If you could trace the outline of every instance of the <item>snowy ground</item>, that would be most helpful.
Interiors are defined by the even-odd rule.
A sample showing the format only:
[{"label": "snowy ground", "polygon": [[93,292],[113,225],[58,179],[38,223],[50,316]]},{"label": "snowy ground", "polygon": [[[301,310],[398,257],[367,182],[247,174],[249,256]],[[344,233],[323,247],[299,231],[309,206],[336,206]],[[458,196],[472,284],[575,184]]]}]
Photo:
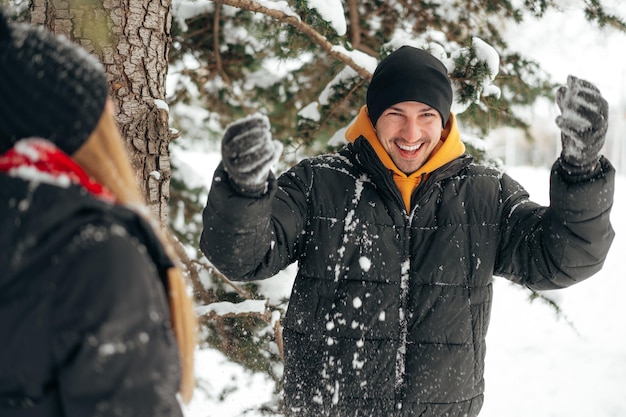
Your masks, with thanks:
[{"label": "snowy ground", "polygon": [[[616,200],[612,218],[617,236],[604,269],[589,280],[571,288],[548,294],[560,302],[565,318],[557,319],[552,309],[537,300],[531,304],[527,301],[528,293],[502,279],[496,279],[492,318],[489,332],[486,368],[486,398],[481,417],[626,417],[626,307],[626,275],[620,259],[626,251],[626,222],[622,216],[626,211],[626,178],[618,176]],[[191,404],[185,408],[185,417],[260,417],[259,406],[271,400],[273,385],[263,374],[251,373],[228,361],[219,351],[202,349],[198,352],[197,369],[199,385]],[[510,168],[509,172],[528,189],[535,201],[547,203],[548,170],[533,168]],[[194,176],[207,185],[218,157],[179,152],[175,157],[178,164],[189,163],[189,169],[202,166],[202,172],[196,171]],[[280,288],[291,281],[282,277],[266,283]]]},{"label": "snowy ground", "polygon": [[[626,222],[623,216],[626,210],[626,178],[618,175],[615,205],[612,212],[612,221],[617,235],[603,271],[588,280],[565,290],[546,293],[560,302],[567,320],[572,321],[575,331],[562,320],[557,320],[552,309],[536,302],[528,304],[525,293],[500,278],[496,282],[492,319],[488,337],[488,348],[486,368],[486,399],[481,417],[565,417],[626,417],[626,308],[626,272],[621,258],[626,252]],[[535,201],[547,204],[547,171],[528,168],[511,168],[510,173],[525,186]]]}]

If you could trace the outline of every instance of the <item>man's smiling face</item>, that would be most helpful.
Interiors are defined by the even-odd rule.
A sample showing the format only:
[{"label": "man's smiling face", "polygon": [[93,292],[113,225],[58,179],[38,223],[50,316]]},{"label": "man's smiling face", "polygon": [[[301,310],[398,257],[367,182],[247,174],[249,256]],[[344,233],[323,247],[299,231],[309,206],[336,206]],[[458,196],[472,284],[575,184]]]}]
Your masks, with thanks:
[{"label": "man's smiling face", "polygon": [[379,118],[375,127],[380,142],[398,168],[403,172],[408,175],[418,170],[428,159],[440,139],[442,131],[442,118],[438,111],[426,104],[413,101],[406,101],[393,105],[385,110]]}]

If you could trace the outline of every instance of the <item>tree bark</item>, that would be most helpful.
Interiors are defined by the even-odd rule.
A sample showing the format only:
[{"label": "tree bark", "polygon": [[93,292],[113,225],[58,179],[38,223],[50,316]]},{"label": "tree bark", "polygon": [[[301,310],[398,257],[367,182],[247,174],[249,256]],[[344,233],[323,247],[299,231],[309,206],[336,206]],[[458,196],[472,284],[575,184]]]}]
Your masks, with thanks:
[{"label": "tree bark", "polygon": [[116,106],[116,119],[123,137],[142,192],[151,211],[164,225],[167,221],[167,209],[171,172],[169,149],[171,137],[168,121],[168,110],[165,104],[165,84],[168,66],[168,56],[171,40],[171,0],[30,0],[31,24],[43,25],[55,33],[64,35],[96,55],[105,67],[110,88],[110,94]]}]

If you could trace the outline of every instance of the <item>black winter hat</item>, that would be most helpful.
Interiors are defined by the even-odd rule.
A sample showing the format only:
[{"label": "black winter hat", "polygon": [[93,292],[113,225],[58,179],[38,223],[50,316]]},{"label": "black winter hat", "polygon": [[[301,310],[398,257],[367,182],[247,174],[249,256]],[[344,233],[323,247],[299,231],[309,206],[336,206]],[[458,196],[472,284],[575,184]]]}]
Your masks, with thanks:
[{"label": "black winter hat", "polygon": [[366,102],[370,119],[374,126],[383,112],[392,105],[405,101],[417,101],[431,106],[439,112],[445,125],[449,118],[453,97],[452,88],[445,65],[427,51],[409,46],[402,46],[380,62],[374,73],[367,92]]},{"label": "black winter hat", "polygon": [[63,37],[54,35],[43,28],[8,22],[0,8],[0,154],[11,148],[17,140],[28,137],[37,137],[48,139],[69,155],[73,154],[87,139],[95,128],[103,112],[108,94],[108,86],[102,65],[86,51]]}]

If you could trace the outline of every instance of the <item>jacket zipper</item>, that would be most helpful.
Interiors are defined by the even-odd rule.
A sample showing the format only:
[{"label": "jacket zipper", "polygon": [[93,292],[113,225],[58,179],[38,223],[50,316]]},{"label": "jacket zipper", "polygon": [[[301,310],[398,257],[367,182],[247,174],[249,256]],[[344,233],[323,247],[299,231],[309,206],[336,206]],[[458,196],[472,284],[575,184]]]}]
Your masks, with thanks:
[{"label": "jacket zipper", "polygon": [[452,162],[437,170],[430,175],[425,182],[424,178],[425,174],[422,175],[422,180],[412,196],[411,201],[411,213],[407,212],[401,195],[393,179],[393,173],[382,164],[369,143],[363,138],[362,150],[373,164],[370,169],[378,174],[383,179],[386,190],[390,192],[404,216],[404,239],[400,286],[399,328],[399,345],[396,351],[395,368],[396,377],[394,389],[397,412],[402,409],[404,396],[406,364],[406,351],[408,340],[408,295],[410,276],[410,251],[411,225],[417,203],[436,182],[451,175],[468,164],[471,159],[463,158],[460,162]]}]

